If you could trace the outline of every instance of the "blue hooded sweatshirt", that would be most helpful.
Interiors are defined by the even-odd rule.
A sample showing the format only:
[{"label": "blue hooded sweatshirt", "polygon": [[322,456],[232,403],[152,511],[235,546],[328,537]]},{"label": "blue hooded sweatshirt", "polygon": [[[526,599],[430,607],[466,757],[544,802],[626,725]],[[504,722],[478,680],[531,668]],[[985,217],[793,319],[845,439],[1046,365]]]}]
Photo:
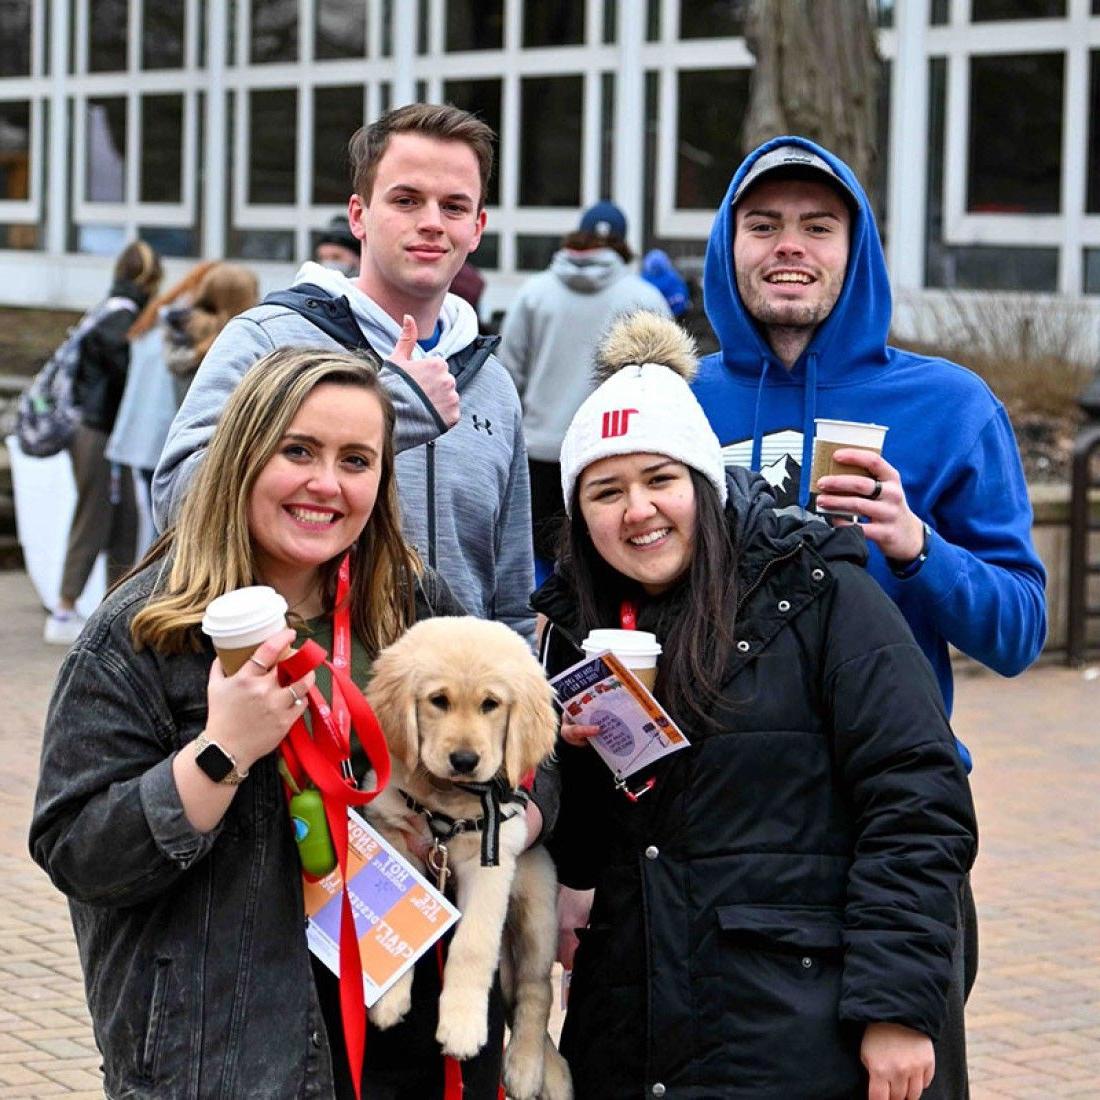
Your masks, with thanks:
[{"label": "blue hooded sweatshirt", "polygon": [[[869,569],[900,609],[932,665],[950,713],[954,691],[947,643],[1004,675],[1018,675],[1039,655],[1046,634],[1045,573],[1030,541],[1032,514],[1015,437],[1003,406],[979,377],[960,365],[887,346],[893,304],[883,251],[866,194],[846,164],[805,138],[783,136],[761,145],[738,167],[711,229],[704,270],[704,306],[722,349],[703,360],[693,388],[724,449],[726,465],[746,465],[763,473],[776,489],[780,505],[807,504],[815,417],[871,422],[888,426],[882,456],[899,471],[910,510],[931,527],[928,558],[911,579],[897,579],[876,546],[870,545]],[[852,218],[846,275],[838,301],[790,371],[777,357],[739,296],[734,273],[734,195],[741,179],[760,156],[779,145],[799,145],[824,158],[858,198],[859,208]]]}]

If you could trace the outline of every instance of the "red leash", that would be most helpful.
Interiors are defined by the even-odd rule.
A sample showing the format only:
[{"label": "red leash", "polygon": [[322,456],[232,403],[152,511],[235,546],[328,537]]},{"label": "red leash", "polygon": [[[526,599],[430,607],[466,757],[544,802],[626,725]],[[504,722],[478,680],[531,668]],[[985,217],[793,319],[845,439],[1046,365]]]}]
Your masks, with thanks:
[{"label": "red leash", "polygon": [[368,804],[386,787],[390,774],[390,758],[382,731],[372,709],[345,672],[326,661],[324,649],[308,640],[300,650],[277,665],[279,682],[287,686],[325,662],[331,671],[334,695],[338,689],[349,712],[349,727],[354,729],[377,777],[373,790],[359,791],[346,773],[347,752],[332,713],[317,688],[310,689],[308,704],[316,739],[310,736],[302,716],[297,719],[279,748],[296,782],[307,777],[321,793],[325,814],[343,882],[339,948],[340,968],[339,981],[341,1012],[349,1069],[357,1099],[361,1094],[361,1075],[365,1041],[366,1015],[361,965],[355,924],[347,890],[348,807]]}]

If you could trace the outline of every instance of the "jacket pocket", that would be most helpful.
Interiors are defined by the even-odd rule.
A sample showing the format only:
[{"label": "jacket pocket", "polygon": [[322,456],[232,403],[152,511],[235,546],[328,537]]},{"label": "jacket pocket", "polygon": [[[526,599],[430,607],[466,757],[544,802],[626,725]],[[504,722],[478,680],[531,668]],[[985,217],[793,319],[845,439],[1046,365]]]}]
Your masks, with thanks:
[{"label": "jacket pocket", "polygon": [[839,912],[828,908],[745,905],[730,905],[716,908],[719,928],[733,936],[778,950],[835,953],[842,949],[842,921]]},{"label": "jacket pocket", "polygon": [[152,992],[138,1069],[140,1076],[152,1082],[156,1077],[161,1035],[164,1028],[172,959],[162,957],[156,959],[154,964]]}]

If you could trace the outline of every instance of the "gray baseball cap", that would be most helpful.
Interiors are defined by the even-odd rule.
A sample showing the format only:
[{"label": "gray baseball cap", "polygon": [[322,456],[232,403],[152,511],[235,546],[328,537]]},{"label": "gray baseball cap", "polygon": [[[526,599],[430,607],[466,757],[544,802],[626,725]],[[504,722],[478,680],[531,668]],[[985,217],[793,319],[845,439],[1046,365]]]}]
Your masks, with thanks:
[{"label": "gray baseball cap", "polygon": [[824,177],[821,181],[833,187],[854,210],[858,211],[861,202],[850,187],[824,159],[810,150],[796,145],[782,145],[771,150],[757,159],[740,183],[733,197],[734,207],[743,198],[746,192],[766,175],[776,173],[788,178],[805,178]]}]

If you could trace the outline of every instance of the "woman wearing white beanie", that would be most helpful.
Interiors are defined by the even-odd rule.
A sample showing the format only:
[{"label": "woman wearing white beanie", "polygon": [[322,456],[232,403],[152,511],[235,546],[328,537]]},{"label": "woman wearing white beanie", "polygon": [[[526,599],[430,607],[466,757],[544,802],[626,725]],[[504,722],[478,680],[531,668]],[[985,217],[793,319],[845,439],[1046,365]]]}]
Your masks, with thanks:
[{"label": "woman wearing white beanie", "polygon": [[561,1047],[572,1068],[578,1100],[618,1097],[917,1100],[934,1072],[933,1043],[944,1016],[955,938],[957,890],[976,848],[973,806],[935,680],[899,614],[862,567],[866,554],[858,526],[833,530],[820,520],[777,513],[765,481],[744,471],[725,472],[720,446],[688,386],[695,364],[693,344],[673,322],[641,313],[618,324],[600,352],[600,385],[575,415],[561,450],[562,484],[568,518],[557,569],[531,602],[550,621],[543,637],[543,658],[553,674],[581,659],[580,643],[593,627],[634,627],[655,633],[663,648],[655,692],[692,744],[631,777],[625,791],[585,740],[596,728],[564,726],[559,751],[563,804],[551,844],[563,886],[562,960],[574,970]]}]

